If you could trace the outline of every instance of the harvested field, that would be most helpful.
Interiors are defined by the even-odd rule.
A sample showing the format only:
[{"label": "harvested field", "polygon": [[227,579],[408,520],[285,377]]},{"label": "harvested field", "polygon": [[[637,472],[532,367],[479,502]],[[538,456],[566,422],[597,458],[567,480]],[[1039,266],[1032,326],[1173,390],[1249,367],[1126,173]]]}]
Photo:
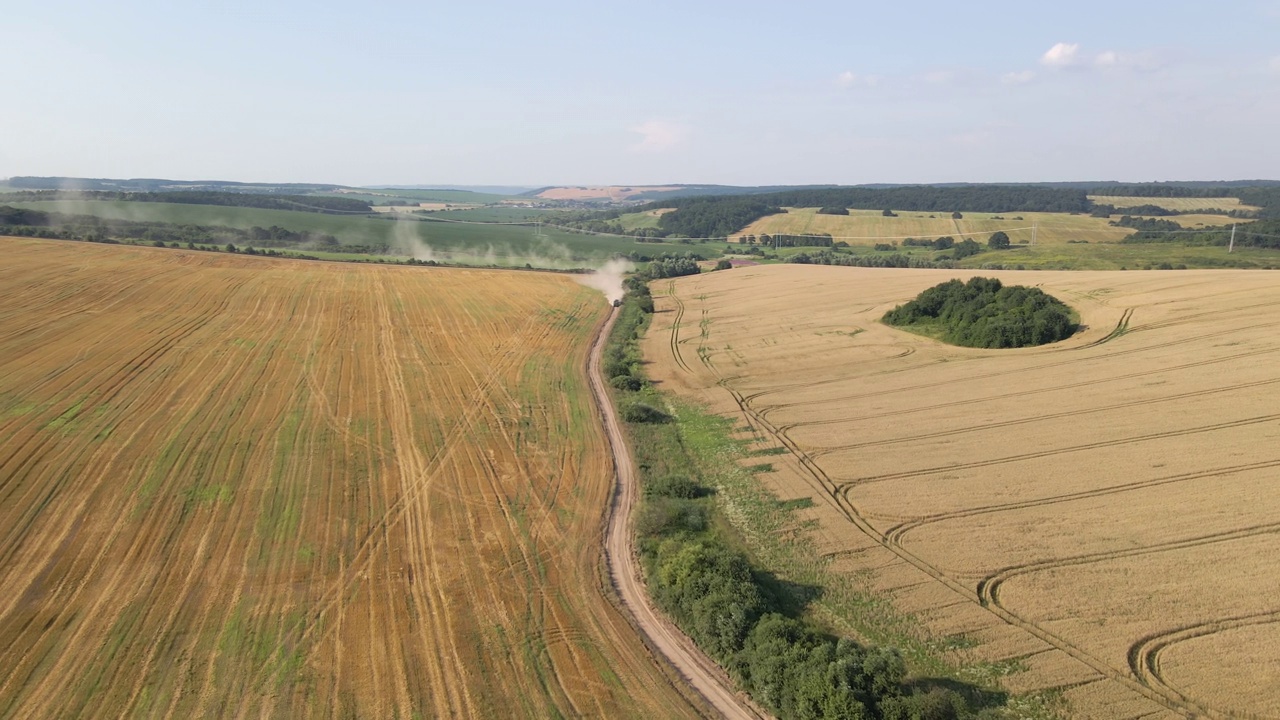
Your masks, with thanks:
[{"label": "harvested field", "polygon": [[[787,213],[765,216],[732,236],[770,234],[828,234],[838,238],[846,238],[851,245],[871,245],[881,242],[894,242],[909,237],[929,239],[950,235],[958,241],[968,237],[984,244],[995,231],[1005,231],[1013,243],[1028,242],[1034,237],[1036,244],[1064,244],[1069,242],[1116,243],[1134,231],[1130,229],[1109,225],[1109,219],[1063,213],[963,213],[963,219],[953,220],[948,213],[931,213],[899,210],[896,217],[885,217],[879,210],[850,210],[849,216],[817,214],[817,208],[789,208]],[[1195,215],[1164,218],[1191,228],[1198,224],[1220,225],[1246,221],[1230,219],[1224,216]]]},{"label": "harvested field", "polygon": [[661,717],[697,715],[603,592],[602,532],[613,470],[583,374],[588,341],[607,311],[600,295],[561,275],[277,261],[228,255],[5,238],[0,281],[0,621],[0,717]]},{"label": "harvested field", "polygon": [[1280,471],[1280,281],[1266,271],[1092,272],[982,272],[1012,284],[1037,285],[1080,311],[1084,329],[1054,346],[994,351],[949,346],[878,323],[881,314],[936,283],[974,271],[889,270],[765,265],[662,282],[654,286],[659,312],[644,344],[652,375],[669,389],[746,420],[757,448],[785,448],[770,459],[775,471],[759,475],[783,500],[812,497],[813,536],[834,570],[864,580],[936,639],[956,638],[953,660],[1010,668],[1003,682],[1011,691],[1060,691],[1074,717],[1276,717],[1280,712],[1276,646],[1280,624],[1280,578],[1272,560],[1280,550],[1280,500],[1273,488]]}]

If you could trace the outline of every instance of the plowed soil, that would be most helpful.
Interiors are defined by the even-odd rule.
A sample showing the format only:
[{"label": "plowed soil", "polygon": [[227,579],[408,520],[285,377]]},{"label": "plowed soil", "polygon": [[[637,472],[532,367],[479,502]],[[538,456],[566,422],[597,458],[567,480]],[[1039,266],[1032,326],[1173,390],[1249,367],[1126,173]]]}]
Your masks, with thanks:
[{"label": "plowed soil", "polygon": [[613,470],[584,376],[588,342],[607,311],[600,295],[558,275],[307,263],[179,251],[3,238],[0,297],[0,717],[670,717],[696,714],[606,596],[600,547]]},{"label": "plowed soil", "polygon": [[834,570],[861,578],[934,637],[951,638],[957,662],[999,664],[1010,691],[1059,690],[1074,717],[1276,717],[1280,703],[1275,642],[1280,620],[1280,580],[1274,559],[1280,551],[1280,321],[1280,275],[1263,271],[1092,272],[981,272],[1013,284],[1037,285],[1078,309],[1085,327],[1067,341],[1038,348],[994,351],[954,347],[882,325],[879,316],[931,285],[975,272],[772,266],[712,273],[655,284],[659,312],[644,344],[652,375],[670,389],[745,420],[757,448],[785,448],[761,478],[785,500],[810,496],[814,535]]}]

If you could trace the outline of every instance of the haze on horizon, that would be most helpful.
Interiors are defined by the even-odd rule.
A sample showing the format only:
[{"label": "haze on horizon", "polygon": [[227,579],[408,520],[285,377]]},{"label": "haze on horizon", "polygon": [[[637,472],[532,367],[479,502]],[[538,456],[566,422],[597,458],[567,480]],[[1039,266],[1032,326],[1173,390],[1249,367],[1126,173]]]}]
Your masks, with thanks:
[{"label": "haze on horizon", "polygon": [[543,185],[709,183],[742,185],[893,182],[1242,179],[1275,177],[1280,163],[1280,0],[1233,0],[1217,3],[1104,3],[1093,0],[1042,7],[1003,0],[974,6],[929,1],[899,4],[658,2],[626,6],[564,2],[428,5],[396,1],[352,5],[329,2],[227,3],[195,9],[156,2],[21,2],[4,9],[10,103],[0,118],[0,176],[47,175],[373,184]]}]

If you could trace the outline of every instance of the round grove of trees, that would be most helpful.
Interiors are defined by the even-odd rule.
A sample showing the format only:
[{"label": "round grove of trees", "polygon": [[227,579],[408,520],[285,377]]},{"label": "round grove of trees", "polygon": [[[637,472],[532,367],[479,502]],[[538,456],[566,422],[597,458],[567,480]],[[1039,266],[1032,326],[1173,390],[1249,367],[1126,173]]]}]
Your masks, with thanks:
[{"label": "round grove of trees", "polygon": [[955,345],[984,348],[1013,348],[1042,345],[1070,337],[1078,328],[1070,307],[1039,289],[1022,286],[1004,286],[998,279],[975,277],[966,282],[954,279],[923,291],[915,299],[888,312],[881,320],[889,325],[920,330]]}]

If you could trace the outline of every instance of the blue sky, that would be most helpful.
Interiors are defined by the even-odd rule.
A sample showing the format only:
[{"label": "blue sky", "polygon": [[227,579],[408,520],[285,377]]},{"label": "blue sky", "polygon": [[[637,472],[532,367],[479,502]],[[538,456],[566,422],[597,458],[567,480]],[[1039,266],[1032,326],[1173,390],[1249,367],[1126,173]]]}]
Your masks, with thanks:
[{"label": "blue sky", "polygon": [[400,184],[774,184],[973,181],[1236,179],[1280,176],[1280,0],[1200,2],[751,2],[426,2],[128,2],[106,3],[0,0],[7,102],[0,116],[0,174]]}]

